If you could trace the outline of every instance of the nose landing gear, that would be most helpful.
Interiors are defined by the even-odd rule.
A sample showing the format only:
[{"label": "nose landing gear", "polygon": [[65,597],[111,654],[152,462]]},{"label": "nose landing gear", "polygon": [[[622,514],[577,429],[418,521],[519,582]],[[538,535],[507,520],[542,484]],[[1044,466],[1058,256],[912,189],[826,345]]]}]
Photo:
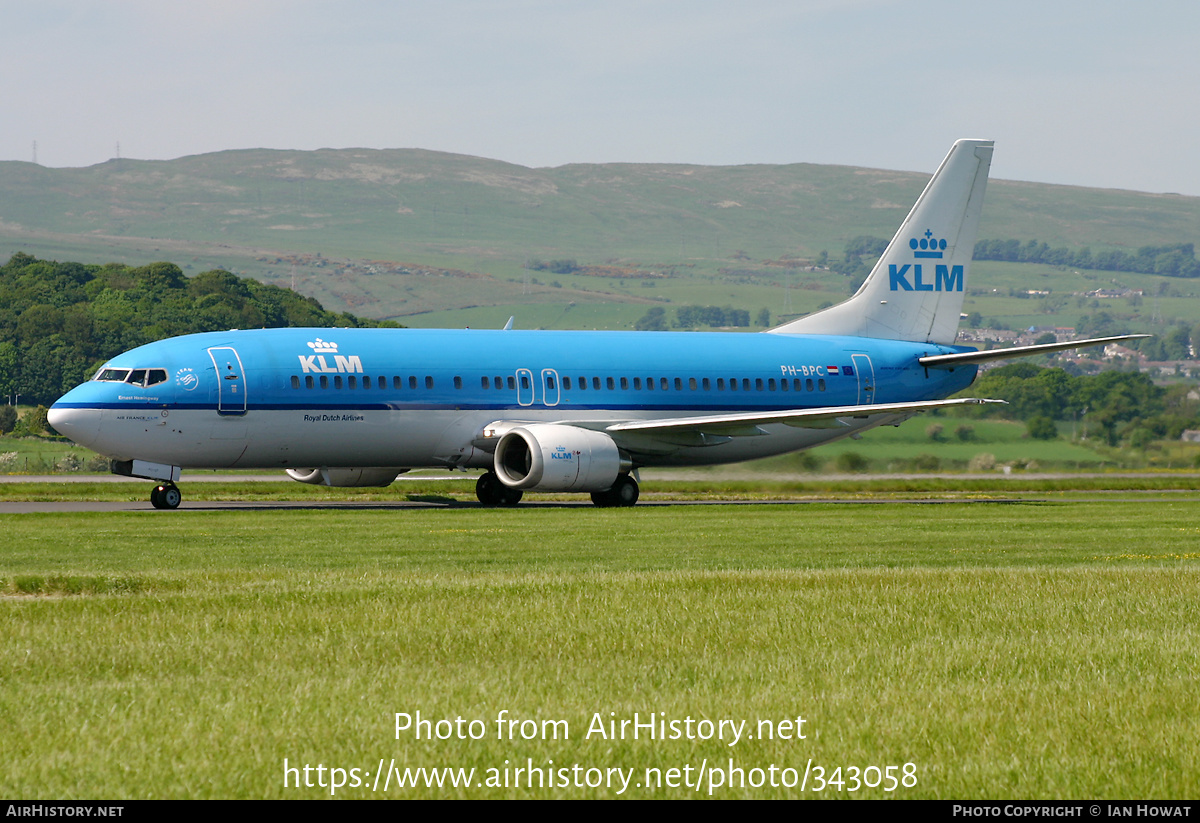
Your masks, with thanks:
[{"label": "nose landing gear", "polygon": [[150,500],[153,506],[158,509],[175,509],[180,505],[182,498],[181,492],[174,483],[164,483],[155,487],[151,494]]}]

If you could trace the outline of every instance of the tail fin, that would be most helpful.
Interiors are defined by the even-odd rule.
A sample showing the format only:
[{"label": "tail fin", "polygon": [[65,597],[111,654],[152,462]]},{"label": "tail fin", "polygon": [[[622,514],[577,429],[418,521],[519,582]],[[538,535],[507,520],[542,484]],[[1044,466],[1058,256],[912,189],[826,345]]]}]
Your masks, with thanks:
[{"label": "tail fin", "polygon": [[772,329],[769,333],[841,335],[949,344],[955,340],[994,145],[993,141],[958,139],[865,281],[853,297],[843,303]]}]

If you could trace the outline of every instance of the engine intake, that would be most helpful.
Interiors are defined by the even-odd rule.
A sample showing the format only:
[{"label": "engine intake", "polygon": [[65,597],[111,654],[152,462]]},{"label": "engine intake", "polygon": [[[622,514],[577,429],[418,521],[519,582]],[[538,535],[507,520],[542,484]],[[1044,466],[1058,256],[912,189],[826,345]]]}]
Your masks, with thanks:
[{"label": "engine intake", "polygon": [[497,444],[494,457],[494,470],[501,482],[514,489],[550,491],[605,491],[612,487],[619,474],[630,471],[631,462],[622,456],[615,442],[607,434],[560,424],[532,424],[508,431]]}]

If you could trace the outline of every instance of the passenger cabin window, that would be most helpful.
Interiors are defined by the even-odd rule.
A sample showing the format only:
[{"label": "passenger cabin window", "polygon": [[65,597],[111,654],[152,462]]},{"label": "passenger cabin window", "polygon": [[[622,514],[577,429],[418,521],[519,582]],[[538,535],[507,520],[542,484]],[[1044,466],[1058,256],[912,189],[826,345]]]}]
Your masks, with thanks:
[{"label": "passenger cabin window", "polygon": [[295,375],[291,375],[291,387],[294,389],[300,389],[300,381],[299,376]]}]

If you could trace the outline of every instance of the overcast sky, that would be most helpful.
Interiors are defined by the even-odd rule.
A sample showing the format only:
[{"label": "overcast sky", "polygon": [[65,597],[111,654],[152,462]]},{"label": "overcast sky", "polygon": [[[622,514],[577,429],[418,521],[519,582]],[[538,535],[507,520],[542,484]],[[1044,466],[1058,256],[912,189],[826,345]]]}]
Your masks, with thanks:
[{"label": "overcast sky", "polygon": [[47,166],[88,166],[117,156],[156,160],[235,148],[414,147],[482,156],[535,167],[582,162],[656,162],[722,164],[815,162],[931,172],[958,136],[996,139],[995,178],[1200,195],[1200,163],[1188,153],[1200,138],[1200,4],[1193,0],[1017,0],[936,2],[875,0],[343,0],[0,0],[0,160],[32,160]]}]

